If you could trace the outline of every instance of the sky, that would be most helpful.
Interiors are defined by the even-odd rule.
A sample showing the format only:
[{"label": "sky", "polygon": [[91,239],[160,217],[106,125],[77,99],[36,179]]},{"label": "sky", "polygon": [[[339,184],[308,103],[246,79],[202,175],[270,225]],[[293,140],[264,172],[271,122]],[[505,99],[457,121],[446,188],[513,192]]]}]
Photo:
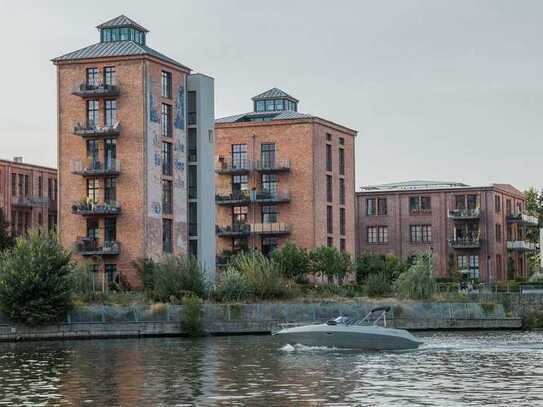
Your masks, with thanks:
[{"label": "sky", "polygon": [[148,45],[190,67],[215,78],[215,113],[219,117],[251,111],[250,97],[276,86],[300,100],[299,109],[358,130],[356,149],[356,186],[417,179],[464,182],[471,185],[508,182],[520,189],[543,188],[543,58],[543,1],[428,0],[364,1],[277,0],[273,2],[196,0],[156,1],[15,1],[0,0],[0,35],[2,39],[0,118],[0,158],[23,156],[26,162],[56,167],[56,70],[50,59],[99,41],[96,25],[123,13],[149,29]]}]

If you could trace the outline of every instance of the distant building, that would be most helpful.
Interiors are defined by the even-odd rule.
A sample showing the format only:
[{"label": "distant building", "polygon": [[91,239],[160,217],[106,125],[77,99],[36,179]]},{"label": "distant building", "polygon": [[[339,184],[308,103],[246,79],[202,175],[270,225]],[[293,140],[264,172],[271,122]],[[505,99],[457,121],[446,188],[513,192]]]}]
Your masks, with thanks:
[{"label": "distant building", "polygon": [[22,157],[15,157],[13,161],[5,160],[0,160],[0,207],[3,211],[6,219],[9,224],[12,235],[17,236],[21,235],[33,228],[39,227],[53,231],[57,224],[57,169],[24,163]]},{"label": "distant building", "polygon": [[332,246],[355,255],[354,211],[354,144],[356,131],[322,118],[298,112],[298,100],[280,89],[274,88],[252,98],[254,111],[215,120],[216,136],[215,150],[216,158],[217,250],[220,258],[225,254],[249,248],[254,248],[268,254],[288,240],[308,249],[324,245]]},{"label": "distant building", "polygon": [[508,184],[495,184],[488,186],[470,186],[460,183],[450,182],[413,181],[364,187],[356,194],[357,212],[357,253],[393,254],[407,260],[418,253],[432,253],[436,276],[447,277],[452,269],[456,268],[468,279],[477,279],[486,283],[507,280],[508,272],[520,277],[527,277],[527,253],[535,251],[535,245],[526,240],[526,229],[537,225],[537,219],[524,213],[524,197],[521,191]]},{"label": "distant building", "polygon": [[78,258],[88,260],[99,277],[110,283],[122,278],[134,288],[141,284],[132,261],[143,258],[159,258],[165,254],[194,254],[210,272],[215,269],[213,175],[213,79],[201,74],[191,75],[190,68],[148,47],[148,30],[123,15],[98,25],[99,42],[52,60],[58,69],[58,138],[60,209],[59,227],[62,244],[66,247],[76,247]]}]

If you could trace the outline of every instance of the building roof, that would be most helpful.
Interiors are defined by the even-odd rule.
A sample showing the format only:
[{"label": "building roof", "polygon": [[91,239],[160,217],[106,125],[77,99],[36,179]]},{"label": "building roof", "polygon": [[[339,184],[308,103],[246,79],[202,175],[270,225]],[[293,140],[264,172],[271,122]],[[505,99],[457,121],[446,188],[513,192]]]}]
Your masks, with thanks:
[{"label": "building roof", "polygon": [[272,121],[282,120],[297,119],[311,118],[316,117],[311,115],[288,110],[282,111],[258,112],[250,112],[237,115],[230,116],[222,118],[216,119],[215,123],[233,123],[246,121],[246,119],[255,118],[255,117],[262,118],[268,118]]},{"label": "building roof", "polygon": [[273,98],[287,98],[295,102],[298,102],[298,99],[295,98],[288,94],[282,90],[275,87],[271,89],[253,97],[252,100],[256,101],[257,100],[261,100]]},{"label": "building roof", "polygon": [[98,29],[111,28],[132,27],[145,32],[149,32],[148,30],[139,24],[124,15],[120,15],[97,26]]},{"label": "building roof", "polygon": [[54,62],[72,61],[96,58],[101,58],[127,56],[142,56],[146,55],[157,58],[186,70],[191,70],[188,67],[145,45],[139,44],[133,41],[119,41],[115,42],[100,42],[72,52],[63,55],[51,60]]}]

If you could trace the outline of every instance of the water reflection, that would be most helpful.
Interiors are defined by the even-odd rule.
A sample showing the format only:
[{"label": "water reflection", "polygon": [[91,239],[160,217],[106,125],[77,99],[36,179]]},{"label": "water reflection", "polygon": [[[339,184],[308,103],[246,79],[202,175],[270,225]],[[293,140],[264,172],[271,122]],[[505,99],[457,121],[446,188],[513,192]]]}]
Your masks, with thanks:
[{"label": "water reflection", "polygon": [[0,405],[94,405],[117,406],[162,405],[196,405],[200,406],[231,405],[271,406],[304,405],[426,405],[541,405],[543,401],[543,333],[435,333],[424,336],[425,344],[419,351],[372,353],[301,347],[283,350],[268,336],[208,338],[199,340],[179,339],[142,339],[0,344]]}]

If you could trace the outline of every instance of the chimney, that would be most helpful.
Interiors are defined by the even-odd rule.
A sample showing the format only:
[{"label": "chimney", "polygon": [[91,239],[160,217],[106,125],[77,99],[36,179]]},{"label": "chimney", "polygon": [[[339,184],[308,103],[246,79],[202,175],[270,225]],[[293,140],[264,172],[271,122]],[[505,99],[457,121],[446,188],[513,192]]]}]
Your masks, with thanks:
[{"label": "chimney", "polygon": [[15,156],[13,159],[14,162],[19,163],[23,163],[23,156]]}]

